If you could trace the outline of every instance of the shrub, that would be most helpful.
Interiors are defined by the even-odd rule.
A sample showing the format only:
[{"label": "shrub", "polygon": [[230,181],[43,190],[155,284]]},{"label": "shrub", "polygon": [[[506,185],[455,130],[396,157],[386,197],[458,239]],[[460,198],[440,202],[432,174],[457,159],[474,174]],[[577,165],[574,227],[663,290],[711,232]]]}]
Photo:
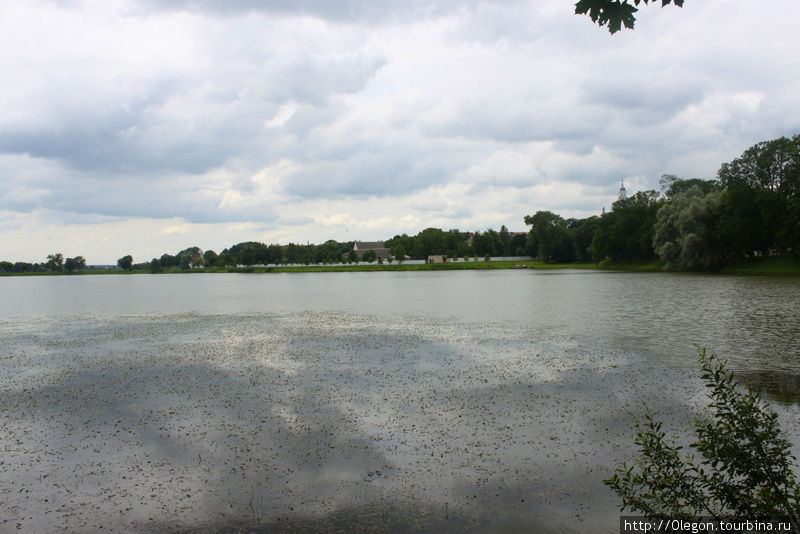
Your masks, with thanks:
[{"label": "shrub", "polygon": [[648,412],[638,424],[635,442],[639,447],[641,456],[630,466],[623,464],[610,479],[603,481],[622,498],[622,510],[629,509],[652,518],[710,516],[717,518],[728,516],[771,518],[788,518],[796,531],[800,514],[800,488],[792,468],[795,458],[790,451],[791,445],[780,429],[777,415],[750,389],[740,390],[726,364],[704,350],[700,353],[701,375],[709,392],[710,401],[706,415],[694,421],[695,441],[688,446],[701,456],[698,464],[693,454],[686,455],[674,440],[668,441],[660,423]]}]

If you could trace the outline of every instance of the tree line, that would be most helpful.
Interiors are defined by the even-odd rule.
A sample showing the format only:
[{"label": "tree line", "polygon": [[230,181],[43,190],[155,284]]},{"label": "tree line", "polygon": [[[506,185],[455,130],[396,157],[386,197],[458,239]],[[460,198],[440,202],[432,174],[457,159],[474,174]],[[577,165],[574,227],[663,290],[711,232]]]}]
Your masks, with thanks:
[{"label": "tree line", "polygon": [[661,176],[661,191],[640,191],[613,204],[610,213],[583,219],[566,219],[545,210],[524,218],[531,227],[526,245],[528,254],[543,260],[556,262],[593,261],[627,262],[661,260],[667,269],[715,270],[752,256],[800,255],[800,135],[756,143],[731,162],[722,164],[715,180],[682,179],[672,175]]},{"label": "tree line", "polygon": [[0,261],[0,273],[16,273],[39,272],[73,272],[85,270],[87,266],[84,256],[78,256],[71,258],[64,258],[63,254],[59,253],[55,253],[47,256],[45,262],[41,263],[18,262]]},{"label": "tree line", "polygon": [[[396,235],[384,242],[394,260],[424,259],[431,255],[443,255],[449,258],[526,255],[550,262],[610,262],[614,263],[662,261],[666,269],[715,270],[752,256],[800,255],[800,134],[756,143],[732,161],[722,164],[715,179],[683,179],[673,175],[662,175],[659,190],[639,191],[629,197],[614,202],[609,213],[581,219],[563,217],[550,211],[539,211],[523,218],[530,228],[527,233],[511,232],[503,224],[499,231],[468,232],[427,228],[414,235]],[[143,263],[134,263],[131,255],[122,256],[116,264],[120,269],[156,272],[263,264],[329,264],[376,260],[374,253],[358,258],[353,249],[354,241],[341,242],[329,240],[321,244],[268,244],[252,241],[238,243],[218,253],[193,246],[172,255],[167,253]],[[86,260],[81,256],[65,259],[61,253],[49,254],[44,263],[34,263],[0,261],[0,272],[74,272],[86,269]]]},{"label": "tree line", "polygon": [[[196,246],[185,249],[173,255],[166,253],[148,262],[128,265],[130,270],[148,270],[155,272],[189,270],[195,268],[222,268],[240,266],[276,264],[330,264],[380,261],[374,251],[366,251],[360,259],[354,250],[354,241],[341,242],[329,240],[321,244],[301,244],[291,243],[283,245],[249,241],[238,243],[217,253],[213,250],[204,251]],[[443,255],[453,258],[460,257],[525,255],[526,233],[512,233],[503,225],[499,231],[491,229],[481,232],[462,232],[456,229],[446,231],[436,228],[428,228],[412,236],[405,234],[395,236],[383,242],[391,253],[390,261],[403,261],[407,259],[424,259],[431,255]]]}]

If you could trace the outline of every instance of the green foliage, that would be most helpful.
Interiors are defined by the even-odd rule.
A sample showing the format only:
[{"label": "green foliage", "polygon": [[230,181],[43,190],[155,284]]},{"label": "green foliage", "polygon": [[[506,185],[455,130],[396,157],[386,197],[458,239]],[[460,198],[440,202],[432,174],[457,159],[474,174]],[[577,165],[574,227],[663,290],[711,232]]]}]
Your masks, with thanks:
[{"label": "green foliage", "polygon": [[745,150],[742,155],[730,162],[722,164],[717,174],[722,185],[728,193],[726,200],[729,205],[722,226],[728,237],[741,236],[733,242],[746,242],[738,249],[746,255],[755,250],[767,255],[773,250],[783,253],[800,253],[800,134],[789,138],[784,137],[758,143]]},{"label": "green foliage", "polygon": [[695,441],[688,446],[701,456],[699,462],[672,441],[668,441],[660,423],[647,413],[643,422],[636,424],[637,432],[635,442],[641,454],[631,466],[624,464],[605,482],[622,500],[621,510],[629,509],[652,518],[671,516],[692,517],[700,515],[754,517],[788,517],[796,530],[800,513],[800,490],[792,466],[795,459],[791,452],[791,445],[782,432],[776,415],[752,390],[741,391],[725,364],[703,350],[700,355],[701,375],[709,392],[710,402],[705,415],[694,422]]},{"label": "green foliage", "polygon": [[722,254],[717,245],[716,236],[716,227],[721,209],[723,193],[713,190],[705,194],[696,184],[688,190],[674,194],[669,202],[663,205],[658,211],[654,230],[653,247],[667,269],[692,269],[696,270],[716,268],[722,265]]},{"label": "green foliage", "polygon": [[121,269],[128,271],[132,270],[133,259],[131,255],[127,255],[122,257],[117,260],[117,266]]},{"label": "green foliage", "polygon": [[396,260],[402,261],[407,256],[416,259],[424,259],[431,255],[446,255],[454,257],[469,253],[470,249],[468,242],[469,234],[453,229],[446,231],[436,228],[426,228],[413,237],[406,234],[398,235],[384,242]]},{"label": "green foliage", "polygon": [[547,211],[539,211],[532,216],[524,216],[524,222],[532,227],[529,233],[528,246],[531,256],[537,256],[541,261],[570,262],[575,259],[573,239],[566,222],[560,215]]},{"label": "green foliage", "polygon": [[86,268],[86,260],[81,256],[77,256],[73,258],[67,258],[64,262],[64,269],[68,272],[78,271],[82,270]]},{"label": "green foliage", "polygon": [[574,256],[576,261],[583,262],[589,262],[592,258],[590,247],[599,221],[599,217],[593,216],[585,219],[576,219],[572,218],[567,220],[566,223],[570,233],[574,250]]},{"label": "green foliage", "polygon": [[[615,33],[620,30],[622,25],[629,29],[633,29],[636,19],[634,15],[639,9],[629,4],[628,0],[579,0],[575,5],[575,14],[588,14],[592,21],[600,26],[608,25],[608,29],[611,34]],[[662,7],[674,2],[675,5],[682,7],[685,0],[661,0]],[[641,3],[647,4],[649,1],[656,2],[656,0],[632,0],[637,7]]]},{"label": "green foliage", "polygon": [[203,255],[203,259],[206,267],[210,267],[215,266],[218,256],[216,252],[212,250],[206,250]]},{"label": "green foliage", "polygon": [[721,189],[720,183],[716,180],[704,180],[695,178],[691,179],[681,179],[673,175],[662,175],[661,182],[662,187],[665,187],[664,194],[667,199],[672,200],[677,194],[685,193],[694,188],[698,188],[702,193],[707,194]]},{"label": "green foliage", "polygon": [[58,272],[63,271],[63,263],[64,259],[62,253],[57,253],[55,254],[51,254],[47,256],[47,260],[44,266],[47,270]]},{"label": "green foliage", "polygon": [[504,256],[509,256],[511,248],[511,237],[507,228],[505,225],[501,225],[500,232],[499,230],[498,235],[499,255]]},{"label": "green foliage", "polygon": [[158,258],[153,258],[150,263],[150,272],[154,274],[162,271],[162,267],[160,262]]},{"label": "green foliage", "polygon": [[372,263],[376,260],[377,256],[375,250],[368,250],[364,252],[362,256],[362,260],[368,262],[368,263]]},{"label": "green foliage", "polygon": [[611,212],[605,214],[598,220],[590,249],[594,260],[599,262],[608,259],[615,262],[636,261],[645,261],[655,259],[656,255],[653,246],[654,227],[657,212],[664,202],[656,191],[649,190],[638,192],[625,199],[619,200],[613,203]]},{"label": "green foliage", "polygon": [[180,269],[184,271],[190,270],[191,266],[191,257],[187,254],[181,254],[183,255],[179,255],[180,261]]}]

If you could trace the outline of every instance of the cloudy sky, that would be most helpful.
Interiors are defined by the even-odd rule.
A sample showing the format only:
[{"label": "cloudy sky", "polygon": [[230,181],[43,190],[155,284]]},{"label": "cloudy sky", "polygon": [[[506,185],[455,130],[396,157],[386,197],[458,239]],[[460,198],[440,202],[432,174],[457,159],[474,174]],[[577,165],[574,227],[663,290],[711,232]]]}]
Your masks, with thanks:
[{"label": "cloudy sky", "polygon": [[628,190],[656,188],[660,174],[713,178],[718,167],[758,141],[800,132],[800,4],[793,0],[687,0],[683,9],[653,6],[641,8],[636,29],[612,35],[573,13],[573,0],[30,0],[0,4],[0,241],[0,261],[43,261],[48,252],[85,256],[89,263],[112,263],[129,252],[137,262],[194,245],[218,251],[243,240],[283,243],[381,239],[430,227],[480,230],[505,224],[512,230],[524,230],[523,216],[545,208],[567,216],[586,217],[610,206],[623,179]]}]

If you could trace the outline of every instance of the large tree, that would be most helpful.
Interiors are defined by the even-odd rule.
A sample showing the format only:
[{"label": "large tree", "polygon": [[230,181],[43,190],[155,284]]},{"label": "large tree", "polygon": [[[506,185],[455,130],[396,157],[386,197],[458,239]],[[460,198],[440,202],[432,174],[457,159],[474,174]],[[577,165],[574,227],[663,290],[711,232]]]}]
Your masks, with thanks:
[{"label": "large tree", "polygon": [[717,245],[717,235],[716,228],[720,217],[723,195],[721,191],[712,191],[705,194],[697,185],[686,191],[675,194],[670,201],[662,206],[658,211],[654,230],[653,247],[668,269],[709,269],[721,266],[723,262],[723,256]]},{"label": "large tree", "polygon": [[746,150],[737,158],[721,166],[717,174],[720,181],[728,193],[728,200],[733,203],[729,219],[738,226],[737,218],[746,217],[751,228],[746,229],[751,242],[747,248],[767,253],[774,249],[782,253],[791,251],[795,254],[800,253],[800,134],[789,138],[785,137],[757,143]]},{"label": "large tree", "polygon": [[619,261],[651,260],[655,258],[652,242],[657,211],[663,203],[656,191],[640,191],[627,198],[616,201],[612,206],[612,211],[602,216],[597,223],[597,228],[593,236],[591,248],[593,259],[598,262],[607,259]]},{"label": "large tree", "polygon": [[122,257],[117,260],[117,266],[123,270],[130,271],[133,263],[133,259],[131,255],[127,255]]},{"label": "large tree", "polygon": [[86,260],[82,256],[78,256],[73,258],[67,258],[64,263],[64,268],[67,272],[71,272],[76,270],[80,271],[86,267]]},{"label": "large tree", "polygon": [[529,254],[537,257],[543,261],[570,262],[575,259],[575,252],[572,237],[565,220],[557,214],[547,211],[539,211],[532,216],[524,216],[524,223],[532,226],[529,233],[528,244]]},{"label": "large tree", "polygon": [[64,260],[63,255],[64,254],[58,253],[48,255],[46,259],[45,267],[49,270],[60,272],[63,268],[63,264]]},{"label": "large tree", "polygon": [[[633,0],[633,5],[630,4],[628,0],[579,0],[575,5],[575,14],[588,14],[592,21],[601,26],[607,25],[609,32],[612,34],[620,30],[623,25],[629,29],[633,29],[636,19],[634,14],[638,11],[637,7],[642,3],[647,4],[651,2],[656,4],[657,0]],[[684,0],[660,0],[662,7],[672,3],[679,7],[683,6]]]}]

